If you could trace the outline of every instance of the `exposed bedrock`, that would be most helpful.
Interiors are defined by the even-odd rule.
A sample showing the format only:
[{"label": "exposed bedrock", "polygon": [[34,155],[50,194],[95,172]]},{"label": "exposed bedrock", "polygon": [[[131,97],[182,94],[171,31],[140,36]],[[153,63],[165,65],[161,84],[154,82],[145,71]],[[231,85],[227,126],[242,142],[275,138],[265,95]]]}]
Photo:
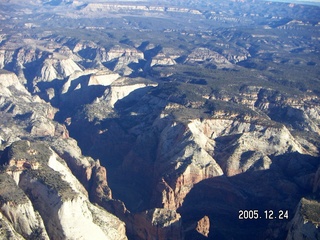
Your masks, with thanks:
[{"label": "exposed bedrock", "polygon": [[[312,192],[316,187],[318,163],[316,144],[293,135],[288,126],[274,122],[264,115],[258,116],[242,115],[221,110],[216,110],[202,118],[194,117],[200,112],[175,103],[168,103],[164,100],[151,94],[147,94],[140,99],[131,103],[125,102],[126,97],[116,102],[113,109],[105,106],[105,102],[94,102],[92,110],[86,109],[73,119],[69,129],[79,141],[83,151],[101,160],[102,164],[108,168],[108,180],[114,198],[123,200],[125,205],[118,201],[112,200],[100,204],[107,209],[111,209],[126,222],[131,234],[141,239],[147,236],[155,236],[153,223],[149,221],[142,236],[141,229],[131,228],[131,223],[139,216],[140,221],[150,209],[158,209],[176,211],[181,215],[182,236],[188,238],[205,236],[222,238],[236,237],[227,229],[234,228],[234,234],[238,234],[244,222],[238,221],[239,210],[256,208],[262,213],[270,208],[275,211],[285,207],[290,213],[288,219],[270,224],[262,219],[251,225],[241,236],[246,237],[254,228],[257,238],[271,237],[275,238],[284,237],[289,220],[292,219],[295,208],[305,192]],[[94,118],[94,109],[99,107],[112,118],[104,119]],[[202,226],[200,221],[206,215],[209,219],[209,227]],[[272,233],[273,225],[280,229],[280,233]],[[86,131],[76,132],[79,126],[85,126]],[[121,115],[112,115],[116,112]]]},{"label": "exposed bedrock", "polygon": [[[76,239],[80,238],[87,239],[92,239],[92,237],[99,239],[126,239],[125,226],[118,218],[106,211],[94,205],[89,201],[87,191],[72,173],[63,159],[58,156],[47,144],[39,142],[18,141],[7,147],[1,157],[1,162],[3,170],[1,182],[3,186],[1,193],[1,212],[11,223],[15,231],[25,237],[33,237],[37,239]],[[107,184],[102,180],[106,177],[101,167],[99,170],[97,162],[94,172],[95,187],[105,189]],[[86,164],[82,155],[78,158]],[[60,146],[61,149],[66,146]]]},{"label": "exposed bedrock", "polygon": [[318,217],[317,217],[320,213],[320,205],[319,201],[304,199],[306,198],[302,198],[297,207],[293,218],[289,226],[289,231],[288,235],[286,239],[288,240],[305,239],[316,239],[320,238],[320,233],[319,226],[320,222]]}]

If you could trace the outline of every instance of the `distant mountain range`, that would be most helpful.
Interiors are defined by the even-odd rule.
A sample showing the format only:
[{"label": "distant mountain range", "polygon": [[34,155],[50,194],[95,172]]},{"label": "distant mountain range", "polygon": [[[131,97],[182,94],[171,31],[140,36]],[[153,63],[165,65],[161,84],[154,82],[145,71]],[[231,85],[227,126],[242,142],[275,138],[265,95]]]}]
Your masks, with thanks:
[{"label": "distant mountain range", "polygon": [[278,2],[286,2],[290,3],[305,4],[320,6],[320,1],[318,0],[299,0],[301,1],[291,0],[292,1],[288,0],[269,0],[267,1]]},{"label": "distant mountain range", "polygon": [[75,239],[146,240],[233,239],[280,240],[320,239],[320,128],[320,10],[319,6],[261,0],[25,0],[0,0],[0,239],[28,240]]}]

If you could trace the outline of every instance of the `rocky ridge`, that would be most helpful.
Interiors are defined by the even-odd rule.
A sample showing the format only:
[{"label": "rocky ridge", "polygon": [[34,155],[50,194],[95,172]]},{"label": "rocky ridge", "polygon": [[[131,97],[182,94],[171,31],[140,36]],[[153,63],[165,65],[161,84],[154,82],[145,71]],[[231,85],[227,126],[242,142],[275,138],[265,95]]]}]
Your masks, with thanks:
[{"label": "rocky ridge", "polygon": [[[296,239],[303,235],[306,230],[317,235],[316,223],[304,211],[317,205],[319,185],[319,98],[318,75],[315,69],[318,64],[316,37],[306,39],[296,34],[296,30],[315,31],[317,24],[307,24],[298,7],[284,5],[280,7],[287,14],[301,20],[283,20],[276,8],[269,2],[270,8],[264,15],[255,13],[258,5],[241,3],[219,3],[215,11],[193,12],[188,8],[168,7],[163,10],[155,7],[91,3],[81,6],[76,2],[63,1],[58,3],[50,2],[45,6],[54,12],[44,30],[24,21],[16,10],[13,25],[21,29],[24,35],[5,33],[1,36],[0,67],[0,93],[1,127],[0,134],[2,171],[0,184],[13,187],[13,194],[5,187],[1,188],[1,209],[2,237],[21,239],[39,235],[44,239],[90,238],[89,232],[95,232],[94,238],[127,239],[163,239],[214,238],[222,239],[254,237],[258,239]],[[244,224],[235,220],[240,209],[276,210],[285,208],[290,212],[288,219],[270,222],[262,221],[248,225],[245,231],[239,230]],[[98,16],[97,10],[105,17],[105,7],[121,12],[125,17],[115,14],[120,19],[107,18],[95,25],[80,17],[74,29],[74,16],[81,13]],[[145,13],[177,19],[177,26],[171,23],[164,29],[159,18],[145,21]],[[68,16],[71,31],[67,33],[48,28],[66,23],[62,16]],[[219,29],[194,28],[199,20],[210,26],[215,20],[222,24]],[[235,28],[249,23],[263,26],[263,30]],[[62,11],[68,3],[80,12],[69,13]],[[179,31],[185,13],[189,18],[187,27]],[[45,9],[40,9],[44,15],[33,16],[38,20],[47,13]],[[70,226],[70,222],[78,223],[81,229]],[[226,11],[226,5],[235,7],[233,11]],[[129,12],[134,12],[136,17],[128,17]],[[23,213],[31,215],[30,220],[25,218]],[[243,15],[243,9],[252,14]],[[316,201],[300,200],[305,197]],[[111,25],[106,27],[105,20]]]},{"label": "rocky ridge", "polygon": [[288,236],[287,235],[287,240],[292,239],[304,238],[317,239],[319,236],[319,231],[318,229],[319,221],[318,217],[316,217],[319,213],[319,202],[307,200],[308,199],[302,199],[297,208],[297,210],[291,224]]},{"label": "rocky ridge", "polygon": [[[99,166],[93,159],[83,157],[75,141],[70,139],[66,127],[52,120],[57,110],[39,98],[31,95],[20,82],[14,73],[2,71],[1,78],[2,120],[6,127],[1,129],[1,148],[5,148],[1,156],[1,181],[3,185],[1,193],[1,206],[2,220],[8,231],[2,233],[2,237],[18,239],[29,238],[46,239],[53,238],[66,239],[81,238],[90,239],[93,231],[97,238],[116,239],[126,239],[124,224],[116,217],[98,208],[90,203],[88,191],[92,192],[92,196],[98,196],[101,191],[111,196],[111,191],[103,180],[107,177],[103,174],[104,168]],[[40,142],[33,142],[36,138],[52,138],[48,142],[57,152],[53,151],[49,146]],[[70,224],[80,220],[79,225],[86,221],[82,232]],[[72,169],[83,185],[77,180],[70,170]],[[20,140],[26,138],[31,139],[32,141]],[[9,124],[17,125],[11,128]],[[69,169],[67,163],[71,165]],[[74,215],[74,219],[69,218]],[[64,157],[67,161],[62,160]]]},{"label": "rocky ridge", "polygon": [[[6,149],[1,159],[2,163],[7,161],[8,165],[5,170],[15,181],[14,185],[17,193],[14,196],[14,200],[10,200],[8,196],[13,197],[12,192],[10,194],[2,192],[3,205],[1,209],[2,212],[13,225],[16,231],[26,237],[35,234],[42,239],[56,238],[63,239],[72,239],[80,237],[86,239],[91,239],[93,233],[96,238],[115,239],[126,239],[124,224],[114,216],[109,213],[102,210],[91,204],[88,199],[88,193],[73,175],[64,161],[47,146],[41,143],[32,143],[28,141],[19,141],[14,143]],[[23,215],[30,216],[25,219],[20,219]],[[10,181],[11,177],[7,177],[5,181]],[[77,228],[81,225],[82,232]],[[31,206],[29,198],[32,202]],[[22,205],[24,201],[26,205]]]}]

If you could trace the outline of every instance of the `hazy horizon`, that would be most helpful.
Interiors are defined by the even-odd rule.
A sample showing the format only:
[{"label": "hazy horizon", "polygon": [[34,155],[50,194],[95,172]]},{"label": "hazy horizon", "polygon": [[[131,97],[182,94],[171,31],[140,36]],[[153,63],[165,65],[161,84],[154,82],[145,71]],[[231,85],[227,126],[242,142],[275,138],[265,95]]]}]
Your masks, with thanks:
[{"label": "hazy horizon", "polygon": [[320,0],[266,0],[264,1],[280,2],[294,3],[299,4],[308,4],[313,5],[320,6]]}]

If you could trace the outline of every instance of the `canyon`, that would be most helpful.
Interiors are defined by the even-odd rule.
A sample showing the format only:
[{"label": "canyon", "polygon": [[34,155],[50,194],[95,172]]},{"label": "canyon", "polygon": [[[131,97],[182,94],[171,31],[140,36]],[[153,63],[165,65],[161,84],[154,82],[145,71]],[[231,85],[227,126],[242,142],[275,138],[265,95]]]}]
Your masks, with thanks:
[{"label": "canyon", "polygon": [[[319,239],[320,194],[320,90],[319,67],[320,11],[319,6],[261,1],[173,1],[137,1],[100,3],[96,1],[21,1],[0,1],[0,190],[0,238],[5,239],[244,239]],[[259,215],[241,215],[241,212],[255,213]]]}]

